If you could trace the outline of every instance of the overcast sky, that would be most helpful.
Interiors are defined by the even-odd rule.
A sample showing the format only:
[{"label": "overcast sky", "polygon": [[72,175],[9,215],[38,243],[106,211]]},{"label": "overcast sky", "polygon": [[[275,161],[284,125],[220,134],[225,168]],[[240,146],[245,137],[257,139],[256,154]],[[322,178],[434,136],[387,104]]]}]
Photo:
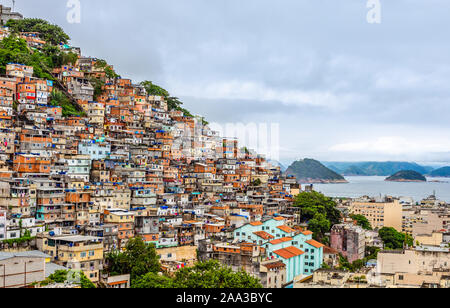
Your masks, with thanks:
[{"label": "overcast sky", "polygon": [[[81,0],[81,24],[68,24],[66,0],[16,0],[16,9],[26,17],[44,18],[63,27],[72,39],[72,44],[82,48],[83,54],[103,58],[115,66],[118,73],[135,81],[150,80],[168,89],[171,94],[181,98],[189,110],[205,116],[209,122],[280,123],[281,161],[286,164],[297,158],[309,157],[327,161],[398,160],[425,162],[450,162],[450,17],[450,0],[380,0],[382,7],[381,24],[367,24],[367,0],[281,0],[277,1],[259,0]],[[10,5],[11,1],[1,0],[3,4]]]}]

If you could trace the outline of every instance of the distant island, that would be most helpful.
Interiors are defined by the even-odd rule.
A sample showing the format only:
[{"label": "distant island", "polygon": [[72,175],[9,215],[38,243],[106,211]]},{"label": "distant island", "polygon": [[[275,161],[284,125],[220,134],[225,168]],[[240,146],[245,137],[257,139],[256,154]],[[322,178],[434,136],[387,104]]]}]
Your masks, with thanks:
[{"label": "distant island", "polygon": [[434,177],[450,177],[450,167],[444,167],[432,171],[429,175],[429,176]]},{"label": "distant island", "polygon": [[333,171],[326,167],[317,160],[309,159],[304,159],[302,160],[296,161],[286,170],[286,174],[289,175],[295,176],[300,183],[348,183],[343,176]]},{"label": "distant island", "polygon": [[389,176],[403,170],[411,170],[419,173],[423,175],[428,174],[433,171],[433,167],[423,166],[413,162],[391,162],[324,162],[322,163],[328,168],[329,168],[335,172],[345,176]]},{"label": "distant island", "polygon": [[400,171],[391,176],[387,178],[386,177],[386,181],[397,182],[426,182],[427,180],[423,175],[415,171],[411,170],[403,170],[405,171]]}]

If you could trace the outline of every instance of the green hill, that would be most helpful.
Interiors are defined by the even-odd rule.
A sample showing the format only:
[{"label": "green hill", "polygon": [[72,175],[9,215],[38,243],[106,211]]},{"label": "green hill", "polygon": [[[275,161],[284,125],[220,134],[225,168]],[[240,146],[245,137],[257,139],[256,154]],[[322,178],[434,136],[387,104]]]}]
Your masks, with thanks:
[{"label": "green hill", "polygon": [[343,174],[350,176],[366,176],[368,175],[367,172],[363,169],[357,166],[353,166],[355,165],[351,166],[344,171]]},{"label": "green hill", "polygon": [[445,167],[434,170],[430,174],[430,176],[433,177],[450,177],[450,167]]},{"label": "green hill", "polygon": [[403,170],[405,171],[400,171],[391,176],[386,179],[386,181],[407,182],[426,182],[427,180],[423,175],[415,171],[411,170]]},{"label": "green hill", "polygon": [[286,174],[295,176],[299,182],[304,183],[345,183],[347,182],[344,177],[337,173],[329,169],[322,164],[318,161],[311,159],[305,159],[294,162],[287,170]]}]

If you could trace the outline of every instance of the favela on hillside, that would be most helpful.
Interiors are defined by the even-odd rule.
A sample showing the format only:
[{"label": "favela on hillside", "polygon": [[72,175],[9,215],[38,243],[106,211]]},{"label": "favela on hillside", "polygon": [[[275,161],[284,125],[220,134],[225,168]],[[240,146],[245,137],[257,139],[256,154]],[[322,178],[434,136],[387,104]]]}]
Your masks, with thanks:
[{"label": "favela on hillside", "polygon": [[[347,20],[343,27],[356,35],[380,36],[390,31],[401,31],[390,24],[393,13],[397,17],[397,6],[386,1],[350,1],[318,8],[316,1],[288,1],[284,5],[302,9],[296,13],[271,2],[271,8],[242,0],[242,11],[232,5],[235,1],[137,1],[129,6],[117,1],[2,1],[0,6],[0,288],[56,289],[55,288],[183,289],[184,292],[164,293],[172,304],[194,304],[202,307],[217,303],[281,303],[275,290],[284,289],[286,298],[295,298],[301,291],[296,289],[450,288],[450,145],[436,139],[450,130],[444,123],[435,136],[431,127],[442,125],[437,114],[432,124],[420,129],[428,133],[423,142],[421,135],[407,129],[411,123],[401,120],[389,122],[399,107],[411,120],[417,117],[401,99],[409,100],[410,83],[438,105],[445,75],[435,71],[434,63],[411,64],[408,72],[403,61],[378,72],[376,66],[384,67],[383,54],[388,59],[403,51],[380,47],[378,63],[363,62],[370,58],[366,49],[345,35],[345,44],[322,33],[342,18]],[[318,39],[290,36],[291,26],[313,23],[309,35]],[[346,14],[322,21],[324,30],[310,19],[334,13],[336,5]],[[278,24],[266,32],[266,23],[251,20],[258,17]],[[139,12],[149,8],[147,31]],[[220,294],[195,292],[202,289],[222,289]],[[442,67],[449,67],[444,56],[437,56]],[[422,51],[410,54],[411,59],[422,59]],[[362,23],[358,30],[349,30],[346,26]],[[357,121],[364,120],[367,126],[355,129]],[[204,7],[203,21],[195,8]],[[435,11],[422,10],[422,19]],[[241,13],[254,12],[249,21]],[[426,70],[426,78],[412,71]],[[330,50],[312,54],[321,46]],[[411,143],[411,133],[421,146]],[[405,37],[403,44],[416,43]]]}]

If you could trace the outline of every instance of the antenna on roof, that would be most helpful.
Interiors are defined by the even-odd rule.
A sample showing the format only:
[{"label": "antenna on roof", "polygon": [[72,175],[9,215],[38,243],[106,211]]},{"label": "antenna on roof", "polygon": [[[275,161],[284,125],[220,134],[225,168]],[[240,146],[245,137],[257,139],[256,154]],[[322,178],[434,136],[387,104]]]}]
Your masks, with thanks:
[{"label": "antenna on roof", "polygon": [[14,12],[15,6],[15,0],[12,0],[13,5],[12,8],[12,12]]}]

